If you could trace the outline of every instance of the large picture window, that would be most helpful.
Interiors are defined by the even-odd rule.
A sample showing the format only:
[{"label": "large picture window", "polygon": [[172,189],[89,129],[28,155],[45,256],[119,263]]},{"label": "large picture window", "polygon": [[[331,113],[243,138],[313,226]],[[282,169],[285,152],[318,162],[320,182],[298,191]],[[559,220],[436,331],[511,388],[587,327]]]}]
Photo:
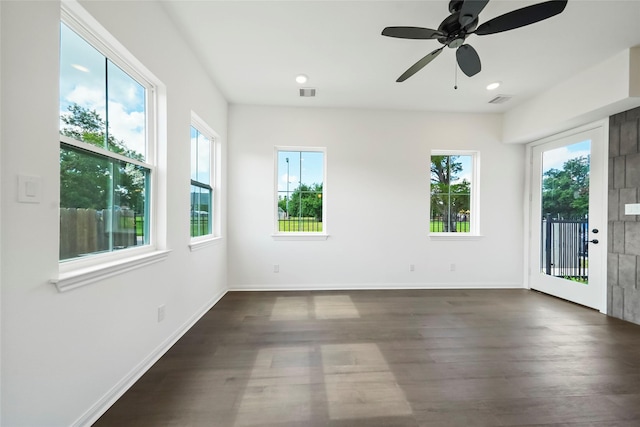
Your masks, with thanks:
[{"label": "large picture window", "polygon": [[63,261],[150,244],[150,185],[154,167],[152,161],[152,144],[148,144],[149,135],[150,105],[148,101],[151,85],[109,54],[95,46],[102,47],[96,38],[73,28],[73,24],[62,22],[60,45],[60,259]]},{"label": "large picture window", "polygon": [[302,233],[315,234],[326,233],[325,209],[325,150],[320,148],[276,148],[277,175],[277,193],[276,234],[287,233]]},{"label": "large picture window", "polygon": [[459,235],[474,235],[478,233],[477,189],[477,160],[478,156],[476,152],[460,152],[436,151],[431,154],[430,171],[430,215],[429,232],[435,234],[446,234],[455,233]]}]

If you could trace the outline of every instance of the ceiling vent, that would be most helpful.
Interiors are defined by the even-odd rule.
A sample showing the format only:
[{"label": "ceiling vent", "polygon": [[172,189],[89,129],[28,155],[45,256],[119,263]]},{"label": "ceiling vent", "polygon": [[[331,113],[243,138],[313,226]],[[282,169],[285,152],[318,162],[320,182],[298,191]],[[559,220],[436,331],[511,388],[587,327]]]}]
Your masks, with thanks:
[{"label": "ceiling vent", "polygon": [[497,96],[489,101],[489,103],[494,104],[501,104],[506,102],[510,100],[513,96],[511,95],[497,95]]},{"label": "ceiling vent", "polygon": [[300,97],[315,97],[316,95],[316,89],[314,88],[300,88],[299,91]]}]

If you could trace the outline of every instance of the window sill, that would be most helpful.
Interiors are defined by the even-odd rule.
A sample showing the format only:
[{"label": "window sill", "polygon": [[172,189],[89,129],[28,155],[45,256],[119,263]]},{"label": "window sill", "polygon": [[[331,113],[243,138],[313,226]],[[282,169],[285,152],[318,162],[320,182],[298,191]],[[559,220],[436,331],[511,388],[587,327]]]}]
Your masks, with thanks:
[{"label": "window sill", "polygon": [[481,240],[484,236],[476,234],[460,233],[430,233],[428,237],[432,240],[439,240],[443,241],[454,240]]},{"label": "window sill", "polygon": [[316,233],[280,233],[278,234],[272,234],[273,240],[278,241],[318,241],[327,240],[329,236],[328,234]]},{"label": "window sill", "polygon": [[49,281],[57,286],[58,292],[64,292],[84,286],[97,281],[101,280],[161,261],[167,258],[170,251],[166,250],[161,250],[128,258],[79,269],[59,274],[58,278],[52,279]]},{"label": "window sill", "polygon": [[220,237],[213,237],[209,236],[206,238],[196,240],[192,240],[189,247],[192,252],[214,245],[220,244],[224,238]]}]

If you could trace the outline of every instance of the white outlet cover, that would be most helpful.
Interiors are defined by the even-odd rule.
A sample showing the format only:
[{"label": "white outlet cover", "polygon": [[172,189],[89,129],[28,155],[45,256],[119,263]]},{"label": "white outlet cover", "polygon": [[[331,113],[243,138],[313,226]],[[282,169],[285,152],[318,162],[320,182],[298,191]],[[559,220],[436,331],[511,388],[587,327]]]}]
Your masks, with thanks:
[{"label": "white outlet cover", "polygon": [[625,215],[640,215],[640,204],[625,204]]}]

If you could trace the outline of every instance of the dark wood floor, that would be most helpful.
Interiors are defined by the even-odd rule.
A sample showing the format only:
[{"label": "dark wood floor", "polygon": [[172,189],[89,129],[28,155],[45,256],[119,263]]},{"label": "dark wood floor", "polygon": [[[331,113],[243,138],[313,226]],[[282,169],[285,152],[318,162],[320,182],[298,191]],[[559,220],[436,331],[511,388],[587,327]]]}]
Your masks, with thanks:
[{"label": "dark wood floor", "polygon": [[598,312],[527,290],[402,290],[398,291],[309,292],[230,292],[208,313],[97,422],[97,426],[521,426],[640,426],[640,326],[609,318]]}]

